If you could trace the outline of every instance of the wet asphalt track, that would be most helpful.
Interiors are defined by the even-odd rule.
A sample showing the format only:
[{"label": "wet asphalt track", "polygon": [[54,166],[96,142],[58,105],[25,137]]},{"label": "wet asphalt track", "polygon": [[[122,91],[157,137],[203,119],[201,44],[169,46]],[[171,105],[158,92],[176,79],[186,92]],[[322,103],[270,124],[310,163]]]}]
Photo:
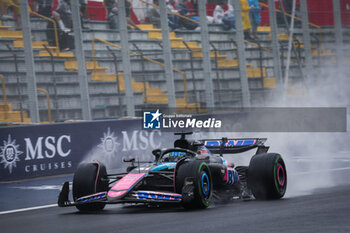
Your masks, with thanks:
[{"label": "wet asphalt track", "polygon": [[241,201],[237,200],[225,205],[217,205],[205,210],[191,211],[185,211],[181,208],[153,208],[142,206],[133,206],[111,205],[99,213],[81,214],[73,208],[61,208],[55,207],[30,211],[0,215],[1,232],[5,233],[38,232],[56,233],[69,232],[96,232],[100,233],[107,232],[174,232],[178,233],[191,232],[281,232],[285,233],[292,232],[350,232],[350,185],[316,190],[313,194],[295,197],[291,197],[276,201]]},{"label": "wet asphalt track", "polygon": [[[290,176],[286,197],[276,201],[247,201],[235,200],[225,205],[212,205],[209,209],[193,211],[186,211],[179,207],[167,208],[159,208],[142,206],[118,205],[108,205],[104,211],[86,214],[77,212],[75,207],[64,208],[54,207],[4,214],[5,211],[52,204],[57,201],[57,197],[61,184],[67,180],[72,181],[72,176],[63,177],[45,178],[36,180],[22,181],[4,184],[0,184],[0,233],[7,233],[63,233],[67,232],[98,233],[126,232],[131,233],[150,232],[155,233],[159,232],[174,233],[218,232],[263,233],[268,232],[297,233],[308,232],[313,233],[330,232],[335,233],[342,232],[350,233],[350,160],[347,153],[340,159],[332,159],[335,161],[328,171],[321,169],[322,161],[317,167],[318,172],[312,172],[300,170],[299,175],[294,173]],[[302,168],[305,161],[289,162],[289,172],[292,173],[294,167]],[[313,184],[316,188],[309,188]]]}]

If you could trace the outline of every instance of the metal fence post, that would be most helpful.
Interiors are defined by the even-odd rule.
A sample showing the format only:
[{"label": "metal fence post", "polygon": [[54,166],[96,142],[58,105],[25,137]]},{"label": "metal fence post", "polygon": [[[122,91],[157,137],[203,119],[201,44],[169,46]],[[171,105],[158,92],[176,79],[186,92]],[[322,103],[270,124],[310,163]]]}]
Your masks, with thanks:
[{"label": "metal fence post", "polygon": [[214,95],[213,82],[211,72],[210,50],[209,43],[209,33],[207,20],[206,13],[206,0],[200,0],[202,1],[198,1],[199,12],[200,22],[201,41],[202,43],[203,65],[204,75],[205,84],[206,100],[206,107],[209,108],[213,108],[215,104],[214,99]]},{"label": "metal fence post", "polygon": [[147,74],[145,66],[145,60],[143,55],[143,51],[138,47],[136,43],[132,43],[133,45],[136,49],[140,55],[141,61],[142,80],[143,84],[143,88],[144,104],[147,104],[148,102],[147,90],[146,79],[145,77]]},{"label": "metal fence post", "polygon": [[257,46],[258,44],[259,52],[259,60],[260,76],[262,87],[264,84],[264,74],[263,59],[263,52],[262,47],[259,41],[256,41]]},{"label": "metal fence post", "polygon": [[344,57],[343,48],[344,50],[343,41],[343,34],[341,18],[340,0],[333,0],[334,20],[335,31],[336,45],[336,56],[337,64],[338,68],[341,68],[343,64]]},{"label": "metal fence post", "polygon": [[[299,68],[303,82],[304,82],[304,76],[303,71],[302,62],[298,53],[298,52],[295,47],[293,33],[294,29],[294,19],[295,19],[293,15],[295,14],[295,0],[293,0],[294,10],[292,10],[292,14],[290,22],[289,21],[286,15],[286,13],[283,7],[281,7],[280,6],[282,13],[284,22],[290,39],[288,41],[288,45],[287,50],[288,48],[287,56],[287,60],[286,64],[285,73],[282,77],[285,77],[289,72],[289,66],[290,62],[291,52],[293,52]],[[288,78],[283,78],[284,84],[284,89],[287,89],[288,82]],[[278,1],[280,5],[281,6],[283,5],[282,0],[278,0]],[[283,42],[280,42],[281,46],[282,46]],[[293,28],[290,28],[290,24],[291,26]],[[282,53],[283,51],[281,47]],[[290,42],[294,41],[293,42],[293,43]],[[283,60],[283,55],[282,58]]]},{"label": "metal fence post", "polygon": [[81,26],[79,6],[79,1],[71,1],[72,15],[74,35],[75,47],[75,55],[77,60],[78,66],[78,76],[82,106],[82,115],[84,120],[92,120],[90,101],[88,87],[88,81],[86,68],[85,57],[82,43],[83,45]]},{"label": "metal fence post", "polygon": [[312,53],[311,48],[311,41],[309,24],[308,9],[306,0],[304,1],[300,1],[301,10],[302,18],[302,27],[303,35],[304,53],[306,65],[306,77],[307,83],[309,80],[309,76],[310,76],[313,69]]},{"label": "metal fence post", "polygon": [[163,54],[165,66],[165,76],[167,85],[168,97],[168,104],[169,108],[176,108],[176,98],[175,89],[174,78],[173,69],[172,58],[170,42],[169,35],[169,31],[166,5],[165,1],[160,0],[162,1],[159,1],[159,5],[161,25],[162,36],[163,50]]},{"label": "metal fence post", "polygon": [[131,65],[129,47],[128,36],[128,32],[126,18],[126,13],[125,0],[118,0],[118,9],[119,33],[121,41],[122,59],[122,63],[124,79],[125,91],[125,103],[128,117],[129,116],[135,116],[135,106],[133,94],[132,81]]},{"label": "metal fence post", "polygon": [[290,28],[287,21],[286,22],[287,26],[288,24],[289,31],[288,29],[289,35],[288,45],[287,50],[287,55],[286,68],[284,76],[284,89],[287,89],[288,86],[289,74],[290,65],[292,48],[294,48],[294,36],[293,38],[294,32],[295,13],[296,5],[296,0],[293,0],[292,7],[292,15],[291,17]]},{"label": "metal fence post", "polygon": [[113,57],[114,65],[116,76],[116,83],[118,99],[118,105],[119,103],[118,112],[120,118],[123,114],[123,104],[120,91],[120,87],[119,72],[117,62],[117,57],[115,53],[113,52],[109,46],[106,46],[110,53]]},{"label": "metal fence post", "polygon": [[11,45],[6,44],[6,46],[12,54],[12,55],[14,59],[15,68],[16,82],[17,90],[17,94],[19,98],[19,104],[20,112],[21,122],[25,121],[24,120],[23,115],[23,101],[21,89],[21,84],[19,75],[18,62],[17,55],[15,51],[9,46]]},{"label": "metal fence post", "polygon": [[54,57],[52,53],[48,47],[44,44],[43,47],[44,45],[45,50],[49,53],[50,57],[51,66],[52,70],[52,79],[54,87],[54,98],[55,114],[55,118],[54,118],[56,122],[58,121],[59,117],[58,97],[57,94],[57,85],[55,68]]},{"label": "metal fence post", "polygon": [[280,58],[280,54],[278,36],[277,24],[275,6],[275,1],[273,0],[268,0],[269,10],[269,16],[271,32],[272,44],[274,68],[274,75],[276,79],[276,85],[279,91],[283,93],[282,76],[281,65]]},{"label": "metal fence post", "polygon": [[[194,71],[193,58],[193,51],[189,46],[186,41],[183,41],[184,44],[189,52],[190,60],[191,76],[193,88],[194,95],[193,93],[194,102],[197,103],[198,102],[197,93],[196,83]],[[198,106],[196,103],[196,112],[198,113]]]},{"label": "metal fence post", "polygon": [[341,15],[340,0],[333,0],[334,22],[335,29],[336,49],[336,66],[338,71],[336,75],[337,79],[336,83],[337,83],[339,90],[341,90],[341,94],[343,95],[347,95],[347,91],[346,87],[348,83],[345,79],[346,78],[344,72],[341,72],[342,69],[344,69],[344,53],[343,34],[341,18]]},{"label": "metal fence post", "polygon": [[245,47],[244,40],[244,35],[241,12],[241,7],[240,0],[234,0],[234,10],[236,17],[236,35],[238,54],[239,71],[241,84],[242,100],[242,106],[245,107],[250,107],[251,103],[250,102],[250,94],[248,80],[246,65]]},{"label": "metal fence post", "polygon": [[20,9],[22,26],[23,36],[24,47],[25,59],[25,65],[27,84],[29,104],[30,115],[32,122],[36,123],[40,123],[39,109],[38,105],[36,77],[35,74],[35,68],[34,57],[32,48],[32,44],[30,18],[28,8],[28,0],[20,0]]},{"label": "metal fence post", "polygon": [[218,52],[219,52],[216,48],[214,44],[215,43],[209,42],[212,47],[214,51],[215,66],[216,80],[216,91],[218,100],[218,104],[221,108],[222,103],[221,99],[221,95],[224,93],[221,93],[220,81],[220,74],[218,64]]}]

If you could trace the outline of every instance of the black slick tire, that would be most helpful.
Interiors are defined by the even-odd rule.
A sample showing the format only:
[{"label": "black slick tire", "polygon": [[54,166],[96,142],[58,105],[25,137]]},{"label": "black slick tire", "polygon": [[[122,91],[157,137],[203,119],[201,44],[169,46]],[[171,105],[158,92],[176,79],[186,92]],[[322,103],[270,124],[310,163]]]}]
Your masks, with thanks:
[{"label": "black slick tire", "polygon": [[[176,192],[185,195],[185,193],[188,189],[188,187],[191,186],[191,192],[193,192],[193,198],[189,201],[184,201],[184,197],[182,204],[184,208],[189,209],[194,209],[201,208],[199,209],[207,208],[211,203],[213,184],[211,175],[210,170],[207,164],[203,161],[197,160],[192,160],[194,161],[185,162],[178,167],[176,173],[175,182],[175,186]],[[191,184],[189,185],[188,184],[189,179]]]},{"label": "black slick tire", "polygon": [[[97,163],[84,163],[80,164],[74,174],[73,181],[73,197],[74,201],[81,197],[100,192],[107,191],[108,187],[108,181],[106,178],[107,173],[106,168],[103,164]],[[76,208],[81,211],[96,211],[101,210],[105,207],[105,203],[91,203],[87,204],[76,205]]]},{"label": "black slick tire", "polygon": [[249,167],[247,173],[248,182],[248,186],[256,199],[268,200],[269,199],[279,199],[283,197],[286,191],[287,185],[287,176],[286,167],[284,162],[280,154],[274,153],[261,153],[253,156],[250,162]]}]

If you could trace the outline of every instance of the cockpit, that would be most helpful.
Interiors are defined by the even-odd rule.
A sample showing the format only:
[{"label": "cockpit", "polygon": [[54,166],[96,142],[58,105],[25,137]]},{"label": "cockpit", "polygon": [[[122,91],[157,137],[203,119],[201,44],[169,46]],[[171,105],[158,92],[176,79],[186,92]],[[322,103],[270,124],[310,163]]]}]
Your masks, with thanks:
[{"label": "cockpit", "polygon": [[188,155],[187,154],[186,152],[178,151],[171,151],[173,152],[169,152],[164,154],[163,155],[160,162],[176,162],[183,158],[184,158]]}]

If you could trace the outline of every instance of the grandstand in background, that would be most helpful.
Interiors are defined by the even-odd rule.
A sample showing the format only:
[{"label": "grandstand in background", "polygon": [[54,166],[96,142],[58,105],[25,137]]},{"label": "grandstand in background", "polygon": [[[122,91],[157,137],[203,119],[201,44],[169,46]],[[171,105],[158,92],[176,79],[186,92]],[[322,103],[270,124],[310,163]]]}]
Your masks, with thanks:
[{"label": "grandstand in background", "polygon": [[[271,30],[267,1],[262,4],[262,19],[258,32],[259,40],[245,41],[245,66],[250,96],[250,106],[270,106],[283,90],[291,101],[304,96],[307,91],[307,83],[311,80],[305,80],[306,59],[309,55],[312,60],[312,74],[316,74],[320,80],[324,76],[318,71],[323,67],[337,68],[337,51],[340,47],[337,43],[337,31],[334,25],[333,0],[307,0],[311,47],[311,54],[306,53],[300,11],[297,13],[296,26],[293,39],[293,49],[290,60],[288,83],[285,90],[277,84],[280,80],[275,76],[275,63],[272,37],[277,34],[282,74],[282,82],[286,71],[288,48],[289,32],[285,25],[279,25],[278,32]],[[90,100],[90,111],[93,120],[128,117],[125,99],[126,92],[120,30],[110,30],[105,18],[106,13],[101,1],[88,1],[87,19],[83,25],[87,28],[82,29],[82,43],[85,57],[88,82],[88,93]],[[56,44],[49,44],[47,37],[47,25],[50,20],[32,12],[30,20],[38,99],[40,122],[44,123],[83,120],[78,65],[75,51],[61,51]],[[128,43],[131,59],[131,63],[133,100],[135,104],[135,115],[139,114],[143,108],[167,108],[169,103],[161,30],[149,24],[143,24],[143,12],[149,6],[142,1],[134,0],[134,11],[131,17],[138,27],[128,31]],[[0,77],[2,81],[0,111],[0,121],[3,125],[27,123],[33,122],[30,115],[30,103],[28,95],[28,81],[26,77],[25,54],[22,28],[17,28],[15,19],[3,18],[0,22]],[[178,29],[169,33],[176,99],[176,107],[181,112],[202,113],[207,111],[206,94],[206,77],[203,67],[202,39],[200,30]],[[211,74],[214,96],[214,107],[224,109],[238,107],[243,107],[242,90],[237,34],[236,30],[224,31],[221,24],[208,24]],[[349,64],[350,20],[350,0],[339,0],[342,26],[341,31],[344,55],[344,63]],[[212,15],[216,1],[207,1],[207,15]]]}]

